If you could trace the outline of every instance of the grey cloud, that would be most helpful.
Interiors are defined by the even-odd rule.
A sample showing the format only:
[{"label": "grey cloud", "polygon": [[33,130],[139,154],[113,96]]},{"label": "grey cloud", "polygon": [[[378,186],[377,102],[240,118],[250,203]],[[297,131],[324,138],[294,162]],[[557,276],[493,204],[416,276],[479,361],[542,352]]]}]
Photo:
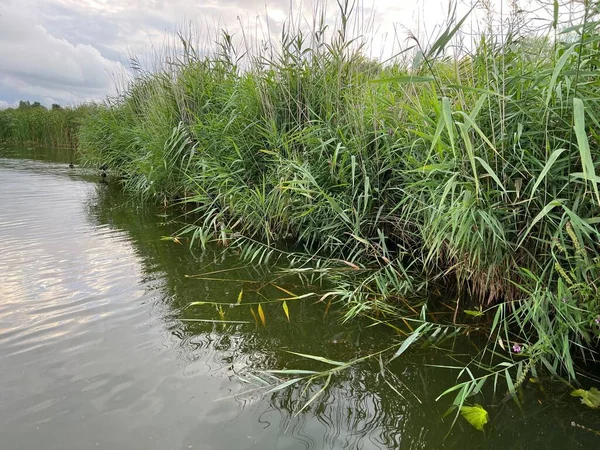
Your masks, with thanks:
[{"label": "grey cloud", "polygon": [[64,102],[76,102],[100,98],[111,89],[112,81],[111,74],[121,72],[125,69],[120,63],[107,59],[91,44],[81,43],[73,43],[63,38],[56,37],[44,27],[9,5],[0,5],[0,82],[5,90],[9,89],[34,97],[52,97]]},{"label": "grey cloud", "polygon": [[[157,48],[171,46],[174,32],[192,23],[201,47],[210,45],[219,29],[224,28],[241,37],[240,24],[251,33],[254,26],[263,31],[268,27],[273,37],[278,38],[291,4],[295,13],[310,17],[315,5],[328,3],[328,23],[332,23],[337,12],[335,0],[96,0],[0,0],[0,100],[11,103],[19,96],[33,100],[57,99],[62,102],[74,102],[103,98],[113,87],[113,74],[124,74],[131,54],[152,61],[147,55]],[[373,13],[376,28],[370,34],[375,46],[387,45],[395,22],[412,22],[419,1],[391,0],[364,1],[364,15]],[[437,6],[430,13],[438,16],[442,0],[421,0]]]}]

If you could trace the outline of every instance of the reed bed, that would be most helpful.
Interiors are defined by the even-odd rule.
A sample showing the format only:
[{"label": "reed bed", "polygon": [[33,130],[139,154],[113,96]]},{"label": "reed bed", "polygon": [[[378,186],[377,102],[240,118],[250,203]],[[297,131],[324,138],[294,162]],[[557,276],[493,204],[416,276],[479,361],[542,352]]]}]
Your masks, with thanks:
[{"label": "reed bed", "polygon": [[[120,93],[92,111],[79,131],[79,151],[89,165],[107,165],[128,193],[144,201],[186,203],[196,221],[183,230],[202,246],[211,241],[227,242],[242,235],[245,255],[255,262],[281,255],[275,244],[294,241],[294,250],[285,254],[295,270],[326,276],[333,286],[322,298],[335,298],[347,305],[346,320],[361,313],[388,320],[414,315],[437,295],[452,303],[454,321],[487,317],[488,346],[476,362],[480,367],[489,354],[489,370],[479,378],[462,369],[457,379],[455,405],[461,405],[489,379],[505,378],[512,394],[530,371],[543,370],[574,380],[578,368],[595,360],[600,328],[599,181],[600,83],[598,77],[600,22],[598,1],[551,3],[529,11],[516,8],[498,24],[491,19],[465,44],[467,17],[450,14],[446,28],[427,44],[413,35],[405,52],[384,62],[367,57],[368,43],[361,37],[351,2],[340,2],[336,29],[330,28],[323,13],[303,21],[314,25],[308,30],[290,18],[281,36],[238,42],[224,31],[212,52],[200,51],[184,33],[179,35],[181,51],[169,53],[150,71],[136,66],[135,76]],[[544,28],[529,28],[534,11],[549,12]],[[437,327],[411,326],[420,337],[433,334]],[[484,1],[471,14],[486,12]]]},{"label": "reed bed", "polygon": [[58,147],[77,148],[78,135],[82,122],[89,113],[91,106],[85,105],[74,107],[56,107],[48,109],[40,105],[32,106],[23,105],[19,108],[8,108],[0,111],[0,141],[8,142],[19,145],[29,144],[50,147]]}]

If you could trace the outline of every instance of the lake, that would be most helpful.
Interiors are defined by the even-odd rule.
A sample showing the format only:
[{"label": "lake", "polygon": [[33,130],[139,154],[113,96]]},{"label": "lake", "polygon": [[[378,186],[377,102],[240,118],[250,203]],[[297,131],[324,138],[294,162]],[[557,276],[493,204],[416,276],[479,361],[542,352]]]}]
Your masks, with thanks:
[{"label": "lake", "polygon": [[[528,383],[523,389],[520,405],[501,396],[477,398],[490,411],[490,423],[479,433],[460,417],[449,433],[453,416],[442,418],[452,399],[435,399],[456,381],[456,372],[434,366],[452,362],[452,354],[434,349],[410,351],[390,364],[392,389],[384,380],[377,360],[365,362],[334,376],[327,391],[301,413],[300,386],[269,393],[253,375],[269,369],[324,369],[323,364],[288,352],[293,351],[345,361],[376,351],[399,339],[389,327],[374,327],[368,319],[341,324],[342,311],[311,299],[289,301],[289,322],[279,302],[268,301],[320,288],[282,275],[276,266],[252,266],[233,251],[216,246],[204,252],[166,238],[182,226],[178,211],[140,205],[123,197],[114,179],[102,180],[98,171],[67,166],[74,157],[69,150],[0,148],[0,415],[0,448],[5,449],[431,449],[599,448],[600,437],[572,426],[572,421],[600,430],[600,416],[569,395],[569,389],[555,383]],[[265,326],[251,314],[258,302],[263,303]]]}]

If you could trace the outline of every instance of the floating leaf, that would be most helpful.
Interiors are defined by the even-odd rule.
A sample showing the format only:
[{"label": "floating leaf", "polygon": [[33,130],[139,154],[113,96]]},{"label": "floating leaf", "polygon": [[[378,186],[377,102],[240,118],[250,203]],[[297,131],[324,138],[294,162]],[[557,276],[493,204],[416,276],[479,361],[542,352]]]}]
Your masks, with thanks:
[{"label": "floating leaf", "polygon": [[477,310],[464,310],[464,313],[471,316],[478,317],[482,316],[485,314],[481,311]]},{"label": "floating leaf", "polygon": [[307,354],[299,353],[291,351],[287,351],[288,353],[307,358],[326,363],[331,365],[338,366],[345,366],[346,364],[347,363],[331,360],[323,357]]},{"label": "floating leaf", "polygon": [[266,320],[263,309],[261,304],[259,304],[258,307],[258,314],[259,316],[263,326],[266,326]]},{"label": "floating leaf", "polygon": [[322,388],[309,399],[296,414],[297,415],[301,413],[304,410],[317,398],[326,391],[327,387],[328,387],[332,377],[332,374],[330,373],[325,383]]},{"label": "floating leaf", "polygon": [[252,322],[246,321],[232,320],[228,320],[206,319],[179,319],[180,321],[185,322],[193,322],[214,323],[218,323],[239,324],[247,324]]},{"label": "floating leaf", "polygon": [[314,296],[315,295],[317,295],[313,293],[307,293],[302,295],[291,297],[281,298],[277,300],[283,301],[281,300],[297,300],[306,298]]},{"label": "floating leaf", "polygon": [[596,409],[600,408],[600,392],[597,388],[593,387],[590,390],[578,389],[571,392],[571,395],[575,397],[581,397],[581,402],[587,406],[591,408]]},{"label": "floating leaf", "polygon": [[243,295],[243,289],[242,289],[239,294],[237,300],[236,304],[239,305],[241,304]]},{"label": "floating leaf", "polygon": [[265,394],[267,394],[279,391],[296,383],[302,380],[302,378],[295,378],[293,379],[288,380],[285,382],[280,384],[265,392]]},{"label": "floating leaf", "polygon": [[475,428],[480,431],[483,431],[484,426],[488,421],[488,412],[484,408],[477,404],[473,406],[461,406],[460,411],[461,415]]},{"label": "floating leaf", "polygon": [[283,301],[282,306],[282,307],[287,318],[288,322],[290,322],[290,318],[289,311],[286,301]]},{"label": "floating leaf", "polygon": [[180,239],[179,241],[178,237],[168,236],[163,236],[159,239],[162,241],[171,241],[178,244],[181,244]]},{"label": "floating leaf", "polygon": [[285,369],[281,370],[268,370],[264,371],[265,373],[278,374],[300,374],[304,375],[315,374],[319,374],[319,372],[310,370],[292,369]]}]

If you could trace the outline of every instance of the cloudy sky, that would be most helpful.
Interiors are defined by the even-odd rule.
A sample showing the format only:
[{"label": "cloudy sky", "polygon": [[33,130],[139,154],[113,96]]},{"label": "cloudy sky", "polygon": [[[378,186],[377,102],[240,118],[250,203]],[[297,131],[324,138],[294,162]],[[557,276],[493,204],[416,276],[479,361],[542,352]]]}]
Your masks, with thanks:
[{"label": "cloudy sky", "polygon": [[[296,11],[302,9],[309,14],[316,0],[235,0],[0,0],[0,107],[12,105],[22,99],[41,102],[47,105],[52,103],[69,104],[102,99],[110,92],[116,78],[122,77],[128,68],[131,54],[144,56],[160,45],[182,25],[193,23],[200,29],[214,29],[220,27],[235,31],[241,23],[269,25],[271,31],[280,29],[291,6]],[[371,17],[375,26],[372,38],[377,42],[376,47],[389,43],[394,28],[422,34],[425,24],[430,33],[447,15],[448,0],[360,0],[366,17]],[[333,17],[335,10],[335,0],[330,0],[328,9]],[[395,45],[408,45],[405,41]]]}]

